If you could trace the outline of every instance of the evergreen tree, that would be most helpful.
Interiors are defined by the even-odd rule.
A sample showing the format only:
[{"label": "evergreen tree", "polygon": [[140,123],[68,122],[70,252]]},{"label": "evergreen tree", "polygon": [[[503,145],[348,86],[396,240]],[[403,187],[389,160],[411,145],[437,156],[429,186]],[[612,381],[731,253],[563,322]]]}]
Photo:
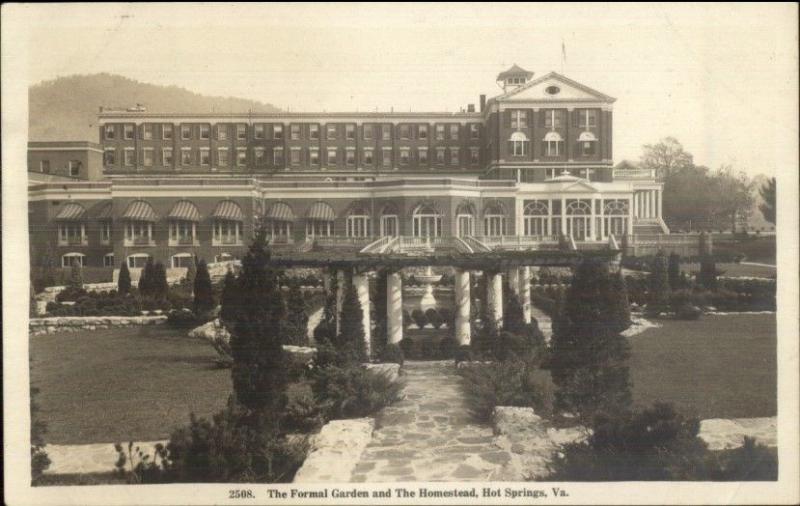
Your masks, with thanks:
[{"label": "evergreen tree", "polygon": [[118,279],[118,293],[121,295],[126,295],[130,292],[131,286],[131,281],[130,272],[128,267],[127,262],[123,261],[119,272]]},{"label": "evergreen tree", "polygon": [[331,343],[336,337],[336,301],[336,296],[338,289],[338,279],[333,270],[329,273],[331,281],[329,289],[324,306],[322,318],[314,330],[314,339],[317,344],[326,343]]},{"label": "evergreen tree", "polygon": [[387,270],[380,270],[377,274],[376,281],[372,288],[371,301],[372,321],[376,323],[371,333],[372,345],[373,356],[381,356],[387,344],[387,296],[388,274]]},{"label": "evergreen tree", "polygon": [[184,281],[185,285],[188,287],[195,288],[195,280],[197,275],[198,269],[197,262],[194,256],[189,263]]},{"label": "evergreen tree", "polygon": [[613,330],[617,332],[621,332],[627,329],[631,324],[631,319],[630,304],[625,281],[621,270],[611,275],[607,297],[608,303],[610,307],[609,315]]},{"label": "evergreen tree", "polygon": [[700,261],[700,271],[698,277],[698,283],[708,290],[716,290],[717,286],[717,278],[718,274],[713,256],[709,255],[704,255]]},{"label": "evergreen tree", "polygon": [[367,360],[366,348],[364,339],[365,335],[363,324],[363,310],[357,294],[356,288],[352,282],[352,276],[348,276],[342,307],[341,315],[340,332],[334,345],[344,353],[350,361],[357,362],[363,362]]},{"label": "evergreen tree", "polygon": [[151,297],[153,294],[153,285],[152,280],[154,277],[153,267],[154,268],[152,257],[149,257],[144,267],[141,269],[140,276],[138,283],[138,289],[142,297]]},{"label": "evergreen tree", "polygon": [[35,292],[32,284],[30,284],[29,295],[29,317],[34,318],[38,316],[37,303],[35,296]]},{"label": "evergreen tree", "polygon": [[574,412],[585,418],[590,418],[594,413],[625,408],[631,401],[629,375],[626,361],[629,356],[629,346],[625,337],[620,334],[614,323],[614,309],[609,300],[614,293],[611,276],[606,265],[586,258],[577,268],[564,302],[563,317],[554,330],[551,342],[552,353],[548,364],[557,389],[555,403],[558,408]]},{"label": "evergreen tree", "polygon": [[169,288],[167,283],[166,270],[165,266],[159,261],[154,264],[152,271],[152,284],[151,288],[153,296],[156,300],[165,300],[167,296]]},{"label": "evergreen tree", "polygon": [[223,287],[221,297],[221,306],[220,317],[223,322],[232,324],[236,321],[241,302],[239,296],[238,280],[229,268],[223,281]]},{"label": "evergreen tree", "polygon": [[40,262],[40,270],[38,283],[42,289],[48,287],[56,285],[56,260],[51,245],[48,243],[42,256]]},{"label": "evergreen tree", "polygon": [[667,264],[667,260],[663,251],[659,251],[653,261],[651,270],[648,281],[649,296],[648,299],[648,311],[652,313],[667,311],[668,305],[670,288]]},{"label": "evergreen tree", "polygon": [[668,273],[669,284],[672,289],[684,288],[681,284],[681,280],[680,257],[677,253],[670,253],[668,261]]},{"label": "evergreen tree", "polygon": [[518,296],[510,292],[504,301],[504,324],[503,329],[507,332],[517,335],[524,335],[526,332],[526,324],[524,320],[524,311]]},{"label": "evergreen tree", "polygon": [[[242,263],[242,268],[237,281],[238,295],[225,301],[224,313],[233,319],[228,327],[231,334],[230,342],[233,361],[231,373],[236,400],[258,416],[278,416],[286,406],[286,387],[288,382],[282,345],[282,322],[285,316],[285,306],[278,281],[279,271],[270,265],[270,253],[267,248],[266,233],[260,228]],[[234,301],[239,303],[233,309],[229,306]]]},{"label": "evergreen tree", "polygon": [[197,316],[202,315],[207,313],[212,310],[215,306],[211,280],[205,260],[200,260],[197,266],[196,274],[193,285],[194,295],[194,311]]},{"label": "evergreen tree", "polygon": [[77,259],[72,262],[71,266],[69,282],[69,288],[77,290],[83,289],[83,283],[82,267]]},{"label": "evergreen tree", "polygon": [[291,282],[287,298],[287,315],[285,339],[285,344],[304,346],[307,344],[307,329],[308,323],[307,304],[298,282]]}]

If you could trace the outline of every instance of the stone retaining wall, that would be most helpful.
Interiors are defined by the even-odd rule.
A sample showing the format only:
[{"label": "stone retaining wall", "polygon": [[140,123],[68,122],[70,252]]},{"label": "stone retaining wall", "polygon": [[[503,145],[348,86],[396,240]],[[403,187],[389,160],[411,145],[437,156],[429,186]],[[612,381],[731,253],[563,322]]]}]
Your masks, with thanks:
[{"label": "stone retaining wall", "polygon": [[354,469],[362,454],[372,438],[375,422],[373,418],[358,418],[360,419],[337,420],[332,421],[323,426],[319,433],[310,438],[310,451],[302,466],[297,472],[294,479],[294,483],[322,483],[349,482]]},{"label": "stone retaining wall", "polygon": [[99,329],[118,328],[161,324],[167,321],[167,316],[115,316],[57,317],[35,318],[29,320],[29,334],[32,336],[62,332],[90,331]]}]

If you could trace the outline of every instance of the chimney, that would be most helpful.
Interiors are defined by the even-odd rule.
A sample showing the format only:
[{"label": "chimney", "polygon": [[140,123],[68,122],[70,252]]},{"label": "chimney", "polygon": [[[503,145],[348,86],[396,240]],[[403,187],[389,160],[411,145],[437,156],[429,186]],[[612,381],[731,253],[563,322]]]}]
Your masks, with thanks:
[{"label": "chimney", "polygon": [[467,107],[467,112],[470,113],[474,113],[475,111],[475,105],[473,104],[468,104]]},{"label": "chimney", "polygon": [[480,112],[483,113],[486,105],[486,96],[485,94],[481,94],[480,97]]}]

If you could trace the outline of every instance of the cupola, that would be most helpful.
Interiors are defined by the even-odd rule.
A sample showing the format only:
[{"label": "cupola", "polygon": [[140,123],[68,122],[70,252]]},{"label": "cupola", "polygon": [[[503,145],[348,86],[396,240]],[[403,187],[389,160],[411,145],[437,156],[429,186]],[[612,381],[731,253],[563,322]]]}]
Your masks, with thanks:
[{"label": "cupola", "polygon": [[533,76],[535,74],[520,67],[515,63],[512,67],[505,71],[498,74],[496,81],[501,84],[501,85],[505,93],[527,83]]}]

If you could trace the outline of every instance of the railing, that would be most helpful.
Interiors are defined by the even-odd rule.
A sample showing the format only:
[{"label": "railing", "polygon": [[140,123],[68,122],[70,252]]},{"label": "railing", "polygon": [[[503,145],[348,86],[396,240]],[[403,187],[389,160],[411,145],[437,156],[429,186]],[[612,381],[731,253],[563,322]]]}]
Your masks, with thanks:
[{"label": "railing", "polygon": [[180,237],[176,240],[172,240],[171,242],[174,243],[178,245],[196,245],[196,240],[192,237]]},{"label": "railing", "polygon": [[126,238],[124,242],[125,246],[154,246],[156,242],[149,237],[144,236],[141,237]]},{"label": "railing", "polygon": [[487,247],[495,249],[552,249],[558,246],[559,242],[559,237],[546,235],[538,236],[512,236],[507,235],[503,236],[488,236],[472,237],[472,239],[478,241]]},{"label": "railing", "polygon": [[69,236],[65,239],[59,239],[59,245],[64,246],[79,246],[88,245],[88,238],[84,236]]},{"label": "railing", "polygon": [[212,240],[212,246],[239,246],[243,244],[241,239],[238,239],[234,236],[223,236],[220,238],[215,236]]},{"label": "railing", "polygon": [[360,253],[364,254],[368,254],[383,253],[394,237],[388,236],[383,236],[370,243],[361,250],[360,249]]},{"label": "railing", "polygon": [[331,236],[326,237],[316,237],[312,240],[319,246],[326,247],[360,247],[362,248],[377,239],[373,236],[359,237]]},{"label": "railing", "polygon": [[653,169],[622,169],[622,170],[613,170],[613,178],[616,180],[656,180],[656,171]]}]

